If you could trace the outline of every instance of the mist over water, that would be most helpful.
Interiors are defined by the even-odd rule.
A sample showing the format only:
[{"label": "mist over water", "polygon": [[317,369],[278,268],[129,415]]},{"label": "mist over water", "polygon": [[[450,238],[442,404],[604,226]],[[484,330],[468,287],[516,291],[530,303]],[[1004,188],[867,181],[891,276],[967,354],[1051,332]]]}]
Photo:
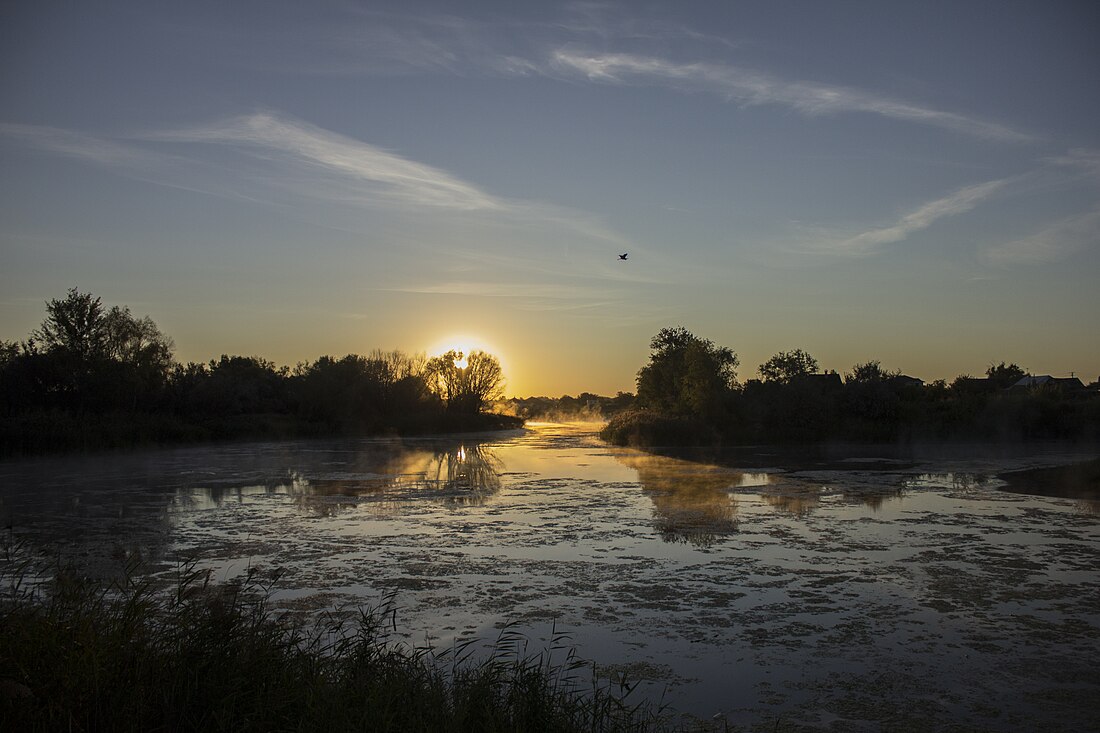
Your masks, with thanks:
[{"label": "mist over water", "polygon": [[1057,447],[1010,456],[976,449],[945,453],[810,455],[779,451],[715,455],[710,463],[611,447],[596,440],[594,424],[531,424],[527,430],[485,437],[252,443],[0,464],[0,514],[11,535],[36,551],[106,575],[139,558],[148,573],[166,579],[185,558],[224,581],[253,569],[282,571],[273,602],[300,612],[368,602],[396,592],[399,627],[410,643],[443,646],[473,636],[491,640],[503,624],[515,623],[535,652],[562,630],[599,671],[643,681],[637,693],[662,699],[680,712],[744,724],[781,720],[796,729],[938,728],[948,724],[997,730],[1086,729],[1100,725],[1094,660],[1100,655],[1100,530],[1096,501],[1031,495],[997,477],[1005,471],[1072,464],[1094,456]]}]

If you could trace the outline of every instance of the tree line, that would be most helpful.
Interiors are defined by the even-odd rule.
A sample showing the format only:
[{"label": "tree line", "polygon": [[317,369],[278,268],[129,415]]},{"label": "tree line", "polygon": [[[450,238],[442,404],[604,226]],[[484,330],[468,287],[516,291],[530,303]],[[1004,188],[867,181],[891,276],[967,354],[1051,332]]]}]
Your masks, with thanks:
[{"label": "tree line", "polygon": [[286,437],[343,434],[406,433],[517,427],[522,421],[486,412],[491,404],[502,396],[504,380],[499,362],[493,355],[478,351],[465,354],[450,352],[433,358],[396,351],[375,351],[368,355],[325,356],[287,368],[257,356],[224,355],[205,363],[175,361],[173,341],[148,317],[136,317],[128,307],[105,307],[100,298],[73,288],[63,298],[47,301],[45,321],[22,342],[0,341],[0,447],[7,454],[244,437]]},{"label": "tree line", "polygon": [[1002,362],[987,368],[985,379],[961,375],[949,384],[942,379],[929,384],[884,368],[878,360],[857,364],[846,374],[819,371],[819,362],[802,349],[778,353],[758,367],[759,378],[738,382],[739,359],[733,350],[696,336],[683,327],[664,328],[650,341],[651,357],[638,373],[636,408],[613,417],[601,435],[614,443],[639,445],[732,444],[838,441],[867,442],[902,442],[964,440],[1027,441],[1042,440],[1100,440],[1100,390],[1094,385],[1040,384],[1023,388],[1014,387],[1027,373],[1016,364]]},{"label": "tree line", "polygon": [[582,392],[576,396],[564,395],[560,397],[534,396],[523,398],[512,398],[506,402],[506,407],[516,415],[526,420],[544,420],[560,422],[575,421],[603,421],[635,406],[635,396],[631,393],[619,391],[614,397],[587,392]]}]

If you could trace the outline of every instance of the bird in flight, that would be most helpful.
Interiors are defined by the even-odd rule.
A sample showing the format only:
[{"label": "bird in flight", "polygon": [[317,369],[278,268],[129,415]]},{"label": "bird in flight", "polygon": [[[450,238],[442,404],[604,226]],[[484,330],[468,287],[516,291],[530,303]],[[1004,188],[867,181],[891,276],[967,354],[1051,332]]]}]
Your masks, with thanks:
[{"label": "bird in flight", "polygon": [[628,253],[623,253],[619,255],[618,256],[620,260],[627,260],[628,256]]}]

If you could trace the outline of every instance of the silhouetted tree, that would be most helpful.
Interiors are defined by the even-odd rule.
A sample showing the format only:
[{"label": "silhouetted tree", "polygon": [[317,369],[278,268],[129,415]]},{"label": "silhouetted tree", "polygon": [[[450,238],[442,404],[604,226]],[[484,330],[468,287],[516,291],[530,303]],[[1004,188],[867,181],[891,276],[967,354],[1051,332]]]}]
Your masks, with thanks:
[{"label": "silhouetted tree", "polygon": [[147,316],[140,318],[133,316],[129,308],[114,306],[104,315],[105,348],[107,356],[118,361],[160,372],[167,373],[173,361],[174,341],[161,332],[152,319]]},{"label": "silhouetted tree", "polygon": [[854,365],[851,373],[845,376],[845,383],[861,383],[885,381],[891,377],[899,375],[901,372],[889,372],[884,369],[879,361],[876,360]]},{"label": "silhouetted tree", "polygon": [[23,387],[40,396],[31,400],[42,408],[97,414],[118,411],[148,410],[155,407],[173,364],[171,339],[162,334],[151,319],[134,317],[128,308],[115,307],[105,311],[100,298],[71,288],[64,299],[53,299],[46,303],[47,316],[25,346],[26,356],[20,370]]},{"label": "silhouetted tree", "polygon": [[64,350],[80,360],[86,360],[104,355],[107,343],[107,326],[101,299],[88,293],[82,293],[75,288],[71,288],[64,299],[52,299],[46,303],[47,317],[32,334],[32,343],[35,347],[40,346],[46,351]]},{"label": "silhouetted tree", "polygon": [[387,377],[387,370],[382,363],[358,355],[350,354],[340,359],[324,355],[311,364],[299,365],[295,372],[295,391],[298,398],[300,414],[307,419],[341,427],[361,426],[369,424],[376,420],[381,410]]},{"label": "silhouetted tree", "polygon": [[396,382],[410,377],[423,378],[425,374],[427,363],[427,356],[422,352],[407,354],[399,350],[384,351],[376,350],[371,353],[370,358],[383,364],[388,372],[388,377],[391,382]]},{"label": "silhouetted tree", "polygon": [[666,413],[704,417],[716,415],[724,406],[729,393],[735,383],[739,360],[731,349],[717,346],[711,341],[697,337],[682,327],[663,328],[651,341],[650,361],[637,374],[637,397],[644,407]]},{"label": "silhouetted tree", "polygon": [[817,360],[806,352],[799,348],[789,352],[779,352],[759,367],[759,373],[764,381],[772,381],[787,384],[797,377],[815,373],[819,367]]},{"label": "silhouetted tree", "polygon": [[499,399],[503,396],[504,377],[500,364],[495,356],[478,350],[466,354],[453,350],[427,361],[426,366],[427,384],[444,403],[448,411],[463,414],[475,414],[483,410],[489,402]]},{"label": "silhouetted tree", "polygon": [[1011,386],[1027,375],[1026,371],[1015,363],[1007,364],[1003,361],[997,365],[992,365],[987,369],[986,374],[987,378],[998,388],[1003,389]]},{"label": "silhouetted tree", "polygon": [[173,343],[149,317],[135,317],[127,306],[106,308],[98,297],[72,288],[64,298],[46,302],[47,317],[25,343],[0,341],[0,454],[205,439],[334,433],[419,432],[454,429],[510,427],[518,423],[504,416],[480,416],[475,420],[466,419],[466,413],[477,413],[502,394],[503,380],[499,362],[490,355],[474,351],[459,369],[455,353],[435,365],[433,382],[446,397],[448,408],[463,418],[457,420],[443,414],[441,398],[429,390],[426,355],[376,351],[367,357],[352,354],[339,359],[326,356],[291,371],[259,357],[225,355],[208,363],[177,364],[173,358]]},{"label": "silhouetted tree", "polygon": [[192,404],[200,413],[212,416],[228,416],[285,413],[292,410],[288,400],[287,380],[288,370],[284,367],[279,369],[273,362],[254,356],[232,356],[222,355],[220,359],[209,362],[207,377],[196,384],[192,397]]},{"label": "silhouetted tree", "polygon": [[14,341],[0,340],[0,368],[12,363],[20,354],[21,350],[19,344]]}]

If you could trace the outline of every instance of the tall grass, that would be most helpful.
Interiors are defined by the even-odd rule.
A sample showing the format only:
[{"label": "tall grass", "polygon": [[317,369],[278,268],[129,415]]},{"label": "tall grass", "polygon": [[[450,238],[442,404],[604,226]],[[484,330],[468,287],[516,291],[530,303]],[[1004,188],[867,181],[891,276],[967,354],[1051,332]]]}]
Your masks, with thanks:
[{"label": "tall grass", "polygon": [[35,731],[644,731],[662,728],[661,713],[645,703],[628,705],[629,684],[597,683],[591,667],[568,652],[563,662],[551,661],[564,640],[557,634],[546,652],[528,656],[522,637],[505,627],[490,654],[479,655],[468,641],[441,652],[397,642],[393,600],[349,614],[329,612],[314,624],[295,624],[269,607],[269,588],[252,573],[242,582],[213,586],[205,573],[182,569],[172,591],[157,591],[136,576],[110,583],[88,580],[67,569],[55,570],[46,583],[27,584],[24,567],[4,576],[0,604],[0,717],[6,730]]}]

